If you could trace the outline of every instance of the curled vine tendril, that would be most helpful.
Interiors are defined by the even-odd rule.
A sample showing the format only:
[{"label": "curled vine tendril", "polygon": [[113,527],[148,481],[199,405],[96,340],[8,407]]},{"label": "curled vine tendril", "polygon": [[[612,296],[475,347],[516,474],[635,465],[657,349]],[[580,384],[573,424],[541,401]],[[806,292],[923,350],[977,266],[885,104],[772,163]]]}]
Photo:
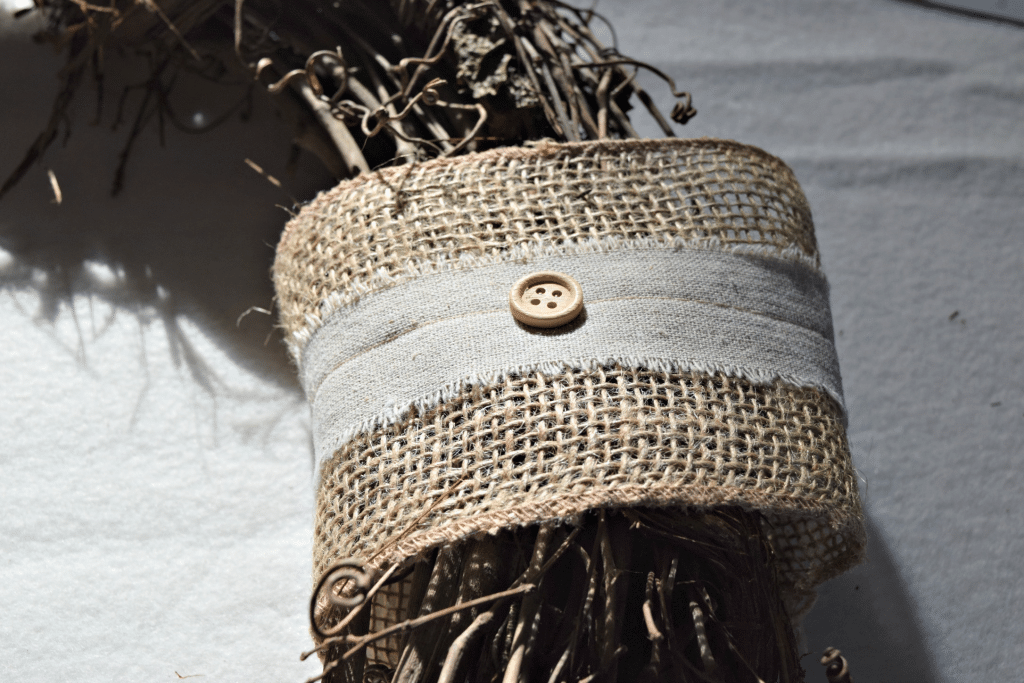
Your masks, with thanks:
[{"label": "curled vine tendril", "polygon": [[825,672],[829,683],[852,683],[847,661],[838,649],[829,646],[824,652],[821,658],[821,664],[825,666]]},{"label": "curled vine tendril", "polygon": [[[315,71],[316,66],[323,62],[334,62],[332,74],[341,81],[330,101],[335,102],[348,88],[348,70],[340,46],[333,51],[329,50],[322,50],[312,53],[307,59],[304,68],[293,70],[287,73],[278,81],[267,86],[268,93],[278,94],[293,81],[304,78],[317,97],[321,97],[325,94],[323,87]],[[255,76],[258,80],[262,73],[273,64],[271,58],[264,57],[257,62],[255,69]]]},{"label": "curled vine tendril", "polygon": [[346,558],[337,563],[324,573],[313,592],[310,600],[309,615],[311,627],[317,637],[325,639],[337,634],[346,625],[344,621],[327,630],[323,630],[318,623],[316,611],[320,596],[326,590],[327,599],[332,605],[345,609],[353,609],[364,602],[377,577],[377,573],[367,569],[363,560],[359,558]]}]

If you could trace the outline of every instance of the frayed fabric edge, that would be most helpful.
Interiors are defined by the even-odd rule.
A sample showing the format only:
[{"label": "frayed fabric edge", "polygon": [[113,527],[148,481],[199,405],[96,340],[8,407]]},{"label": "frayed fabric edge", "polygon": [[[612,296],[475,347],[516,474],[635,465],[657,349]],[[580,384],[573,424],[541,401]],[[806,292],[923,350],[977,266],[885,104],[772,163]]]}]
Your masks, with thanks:
[{"label": "frayed fabric edge", "polygon": [[370,278],[353,280],[347,292],[331,292],[319,303],[317,312],[306,314],[305,325],[288,336],[285,342],[297,365],[301,365],[303,351],[313,336],[333,313],[355,305],[363,297],[423,276],[457,270],[479,268],[511,262],[527,263],[531,259],[618,251],[673,250],[703,250],[795,262],[820,273],[820,263],[797,247],[776,248],[767,244],[724,244],[717,238],[690,240],[679,238],[626,238],[607,236],[554,245],[518,245],[495,255],[462,254],[455,257],[427,260],[411,260],[405,263],[406,270],[396,275],[379,268]]},{"label": "frayed fabric edge", "polygon": [[448,384],[410,403],[386,404],[384,411],[357,424],[346,427],[334,436],[326,452],[318,458],[321,464],[333,457],[334,453],[360,434],[392,426],[408,418],[414,413],[422,415],[474,388],[503,382],[510,377],[539,373],[551,377],[568,372],[594,372],[602,368],[620,366],[667,373],[700,372],[709,375],[719,374],[767,386],[777,381],[798,387],[818,389],[831,397],[839,407],[843,427],[847,428],[847,414],[843,396],[834,390],[806,378],[756,369],[713,363],[702,363],[672,359],[641,357],[621,357],[617,356],[598,359],[579,359],[565,362],[549,361],[521,365],[495,372],[474,374]]}]

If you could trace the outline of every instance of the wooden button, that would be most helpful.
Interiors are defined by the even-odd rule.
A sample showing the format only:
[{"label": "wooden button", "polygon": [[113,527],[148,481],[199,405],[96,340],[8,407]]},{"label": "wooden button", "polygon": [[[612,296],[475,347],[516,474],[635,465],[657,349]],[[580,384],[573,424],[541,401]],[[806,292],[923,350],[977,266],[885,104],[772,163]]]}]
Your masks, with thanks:
[{"label": "wooden button", "polygon": [[581,287],[573,278],[563,273],[545,271],[532,273],[521,279],[510,289],[509,298],[510,310],[515,319],[526,325],[543,328],[550,328],[563,325],[575,319],[583,308],[583,299]]}]

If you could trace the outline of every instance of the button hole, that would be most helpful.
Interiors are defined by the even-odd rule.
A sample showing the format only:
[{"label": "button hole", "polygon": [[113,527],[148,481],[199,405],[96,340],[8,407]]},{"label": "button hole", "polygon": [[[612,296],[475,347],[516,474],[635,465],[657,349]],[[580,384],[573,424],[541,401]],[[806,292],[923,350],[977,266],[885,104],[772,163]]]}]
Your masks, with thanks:
[{"label": "button hole", "polygon": [[559,290],[554,290],[553,289],[552,294],[554,297],[560,297],[562,294],[563,293]]},{"label": "button hole", "polygon": [[540,300],[538,299],[534,299],[529,302],[533,305],[538,305],[540,304]]},{"label": "button hole", "polygon": [[545,293],[545,289],[543,287],[539,287],[536,289],[536,293],[539,294],[543,294]]},{"label": "button hole", "polygon": [[550,310],[551,309],[555,308],[557,304],[554,302],[548,302],[547,306]]}]

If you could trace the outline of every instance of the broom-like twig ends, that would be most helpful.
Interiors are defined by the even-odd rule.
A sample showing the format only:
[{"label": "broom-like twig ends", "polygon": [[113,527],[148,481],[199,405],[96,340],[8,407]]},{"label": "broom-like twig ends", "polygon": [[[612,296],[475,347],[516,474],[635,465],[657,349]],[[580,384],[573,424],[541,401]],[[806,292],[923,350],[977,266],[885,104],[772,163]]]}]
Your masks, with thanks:
[{"label": "broom-like twig ends", "polygon": [[[634,97],[647,109],[665,135],[673,136],[673,128],[635,79],[637,69],[644,68],[665,80],[678,100],[669,118],[682,125],[696,114],[688,93],[677,90],[670,76],[599,41],[590,25],[600,15],[554,0],[393,0],[389,3],[357,0],[334,4],[303,0],[280,3],[262,0],[111,0],[107,5],[70,0],[36,0],[47,23],[39,38],[69,52],[63,83],[48,124],[0,190],[3,195],[40,159],[55,138],[86,72],[91,69],[97,97],[95,123],[103,118],[105,56],[112,52],[142,54],[149,64],[149,78],[123,90],[114,126],[121,120],[129,94],[140,95],[115,176],[113,193],[122,188],[133,146],[145,126],[155,118],[162,136],[165,123],[189,133],[212,129],[251,103],[252,85],[260,84],[295,127],[293,145],[314,153],[334,175],[344,179],[383,166],[546,139],[565,142],[638,136],[626,115]],[[230,104],[219,106],[226,114],[200,127],[180,119],[174,109],[174,85],[192,77],[222,83]]]},{"label": "broom-like twig ends", "polygon": [[[705,512],[645,509],[592,512],[576,526],[544,526],[506,531],[441,550],[415,564],[416,570],[397,583],[408,583],[405,602],[387,625],[375,632],[368,630],[368,622],[352,618],[358,607],[343,617],[345,635],[324,642],[325,660],[323,679],[335,683],[435,683],[558,681],[671,681],[725,683],[736,681],[790,682],[803,680],[792,625],[783,605],[764,519],[757,515],[734,507]],[[369,650],[368,645],[400,632],[402,640],[389,650]],[[415,589],[416,576],[427,577],[425,590]],[[340,588],[327,581],[320,586],[331,595]]]}]

